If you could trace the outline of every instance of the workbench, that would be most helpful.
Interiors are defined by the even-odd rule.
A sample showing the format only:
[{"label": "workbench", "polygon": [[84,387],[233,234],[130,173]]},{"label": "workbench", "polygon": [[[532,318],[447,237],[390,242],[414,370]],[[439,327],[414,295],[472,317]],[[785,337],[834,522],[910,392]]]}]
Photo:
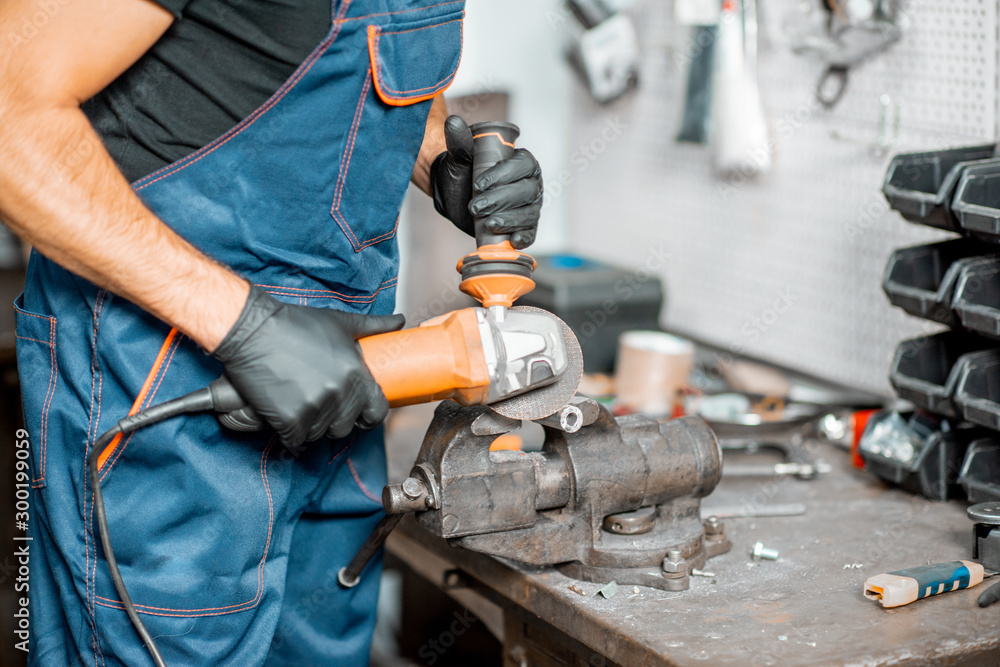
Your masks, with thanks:
[{"label": "workbench", "polygon": [[[888,611],[862,595],[864,581],[875,574],[919,565],[971,557],[971,523],[961,502],[935,503],[889,487],[867,473],[851,468],[847,451],[825,444],[816,453],[832,465],[832,471],[810,481],[793,478],[726,477],[702,505],[752,507],[784,503],[804,503],[808,511],[802,516],[724,519],[733,550],[709,560],[705,569],[712,577],[692,577],[689,591],[671,592],[622,585],[610,599],[598,594],[603,585],[573,580],[552,569],[530,570],[515,563],[453,547],[423,530],[409,516],[389,539],[387,547],[393,558],[467,607],[503,642],[505,667],[549,665],[626,666],[731,664],[750,665],[862,664],[867,665],[1000,665],[1000,605],[978,608],[976,598],[993,579],[971,589],[948,593]],[[431,417],[431,408],[423,406],[395,415],[388,433],[390,479],[397,482],[407,474]],[[749,552],[757,541],[781,553],[777,561],[752,561]],[[726,453],[726,461],[750,461],[748,454]]]}]

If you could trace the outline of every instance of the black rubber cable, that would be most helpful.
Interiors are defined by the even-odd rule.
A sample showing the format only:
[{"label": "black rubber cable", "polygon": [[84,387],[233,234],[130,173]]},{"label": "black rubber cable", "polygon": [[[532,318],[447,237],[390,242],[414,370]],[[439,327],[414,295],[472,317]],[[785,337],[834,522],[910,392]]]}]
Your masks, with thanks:
[{"label": "black rubber cable", "polygon": [[98,438],[88,458],[89,475],[94,492],[94,505],[102,545],[114,585],[132,623],[148,650],[157,667],[167,666],[155,642],[139,616],[128,593],[114,556],[103,499],[98,462],[101,453],[117,434],[123,435],[179,415],[210,410],[215,407],[211,387],[206,387],[176,399],[153,406],[122,419],[111,429]]}]

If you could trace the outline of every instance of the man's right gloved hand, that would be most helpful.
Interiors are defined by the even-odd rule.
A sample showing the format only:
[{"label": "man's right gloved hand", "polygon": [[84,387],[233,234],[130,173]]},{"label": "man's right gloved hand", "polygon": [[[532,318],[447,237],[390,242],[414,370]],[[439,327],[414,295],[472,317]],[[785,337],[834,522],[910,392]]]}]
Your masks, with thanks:
[{"label": "man's right gloved hand", "polygon": [[402,328],[404,316],[368,316],[333,310],[286,304],[276,300],[260,288],[252,286],[241,315],[212,355],[223,362],[228,379],[242,397],[276,432],[285,446],[292,448],[324,436],[345,437],[356,426],[369,429],[381,423],[388,413],[388,402],[361,357],[355,341],[360,338]]}]

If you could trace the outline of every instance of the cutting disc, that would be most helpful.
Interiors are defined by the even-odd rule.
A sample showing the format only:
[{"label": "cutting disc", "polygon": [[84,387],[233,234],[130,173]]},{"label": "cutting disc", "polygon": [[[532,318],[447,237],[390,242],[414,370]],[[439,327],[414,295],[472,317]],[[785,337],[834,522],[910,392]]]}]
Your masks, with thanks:
[{"label": "cutting disc", "polygon": [[575,394],[581,382],[584,364],[582,352],[578,339],[568,325],[550,312],[530,306],[516,306],[510,310],[544,314],[559,323],[567,353],[567,366],[565,370],[554,383],[527,392],[495,403],[490,406],[498,414],[515,420],[536,420],[550,416],[566,405]]}]

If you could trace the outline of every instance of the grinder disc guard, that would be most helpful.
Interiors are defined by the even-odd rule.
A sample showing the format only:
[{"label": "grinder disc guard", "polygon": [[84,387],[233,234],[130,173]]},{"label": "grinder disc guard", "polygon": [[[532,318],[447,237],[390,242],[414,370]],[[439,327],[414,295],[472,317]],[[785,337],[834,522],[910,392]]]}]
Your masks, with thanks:
[{"label": "grinder disc guard", "polygon": [[581,382],[583,371],[583,355],[578,339],[568,325],[553,314],[542,309],[528,306],[515,306],[510,310],[543,314],[558,322],[566,348],[567,358],[567,366],[565,370],[554,383],[527,392],[489,405],[494,411],[503,416],[512,419],[527,421],[542,419],[553,414],[566,405],[575,394]]}]

